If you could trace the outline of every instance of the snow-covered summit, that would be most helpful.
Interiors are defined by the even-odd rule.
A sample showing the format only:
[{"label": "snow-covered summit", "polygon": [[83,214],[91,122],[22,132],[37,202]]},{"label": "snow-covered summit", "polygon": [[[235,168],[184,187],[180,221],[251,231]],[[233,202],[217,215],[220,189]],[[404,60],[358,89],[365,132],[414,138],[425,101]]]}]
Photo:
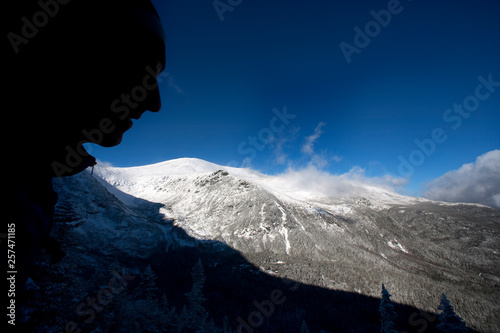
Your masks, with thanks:
[{"label": "snow-covered summit", "polygon": [[170,160],[153,164],[142,166],[130,167],[126,168],[114,167],[98,167],[98,168],[102,174],[114,173],[122,175],[137,176],[158,176],[181,175],[187,175],[207,173],[216,171],[222,167],[210,162],[195,158],[180,158],[178,159]]},{"label": "snow-covered summit", "polygon": [[221,170],[236,178],[244,180],[262,188],[283,200],[294,201],[318,201],[322,202],[356,200],[363,198],[371,202],[373,206],[384,207],[388,204],[408,204],[427,200],[403,196],[383,186],[341,176],[330,175],[317,170],[307,170],[287,172],[279,175],[266,175],[252,169],[223,166],[195,158],[180,158],[150,165],[126,168],[110,167],[96,167],[96,173],[110,184],[128,194],[150,200],[156,201],[156,194],[145,190],[145,186],[151,189],[151,184],[167,177],[174,178],[196,177],[202,175],[206,175]]}]

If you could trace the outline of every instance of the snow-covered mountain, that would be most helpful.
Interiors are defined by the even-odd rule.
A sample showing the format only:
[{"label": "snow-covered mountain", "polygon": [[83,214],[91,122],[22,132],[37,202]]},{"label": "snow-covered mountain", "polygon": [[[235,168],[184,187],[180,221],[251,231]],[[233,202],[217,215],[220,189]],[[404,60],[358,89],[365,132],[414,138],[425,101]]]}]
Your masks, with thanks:
[{"label": "snow-covered mountain", "polygon": [[[500,211],[478,205],[462,204],[450,204],[403,196],[383,188],[352,181],[345,196],[328,197],[321,188],[305,190],[289,177],[264,175],[252,170],[224,167],[197,159],[179,159],[142,167],[126,168],[99,168],[95,171],[106,183],[108,190],[130,206],[141,205],[137,198],[161,204],[160,213],[197,239],[220,241],[250,256],[261,257],[255,263],[276,274],[283,274],[307,283],[358,292],[369,295],[378,295],[378,284],[385,282],[393,287],[395,299],[429,310],[435,296],[444,291],[457,297],[456,306],[463,316],[482,321],[473,310],[459,302],[475,289],[477,302],[491,305],[499,295],[500,271],[498,256],[500,252]],[[300,267],[304,260],[321,263],[317,272],[303,272]],[[272,257],[275,263],[266,267],[263,262]],[[497,292],[491,295],[490,288]]]},{"label": "snow-covered mountain", "polygon": [[[285,277],[309,285],[378,297],[382,282],[390,290],[394,301],[428,311],[435,311],[438,298],[444,291],[468,326],[484,332],[494,332],[500,323],[498,299],[500,295],[500,211],[485,206],[466,204],[451,204],[400,195],[380,186],[350,179],[330,179],[331,183],[314,181],[299,175],[267,176],[252,170],[226,167],[196,159],[179,159],[151,165],[131,168],[96,167],[93,178],[87,173],[56,181],[61,201],[58,210],[73,239],[78,239],[77,246],[96,249],[107,256],[117,256],[124,253],[132,257],[141,258],[168,252],[175,248],[203,244],[224,244],[238,251],[252,264],[270,276]],[[80,243],[83,239],[91,245]]]}]

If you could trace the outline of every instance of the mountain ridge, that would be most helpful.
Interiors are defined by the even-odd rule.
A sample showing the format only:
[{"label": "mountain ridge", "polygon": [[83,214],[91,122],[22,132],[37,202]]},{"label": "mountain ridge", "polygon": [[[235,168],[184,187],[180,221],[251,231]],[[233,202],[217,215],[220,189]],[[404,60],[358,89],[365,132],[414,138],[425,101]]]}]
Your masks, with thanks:
[{"label": "mountain ridge", "polygon": [[[57,229],[60,235],[79,248],[89,248],[107,257],[131,256],[138,258],[164,257],[181,249],[194,249],[207,246],[225,252],[230,248],[239,253],[262,273],[274,277],[288,279],[320,288],[377,297],[382,283],[392,292],[394,301],[427,311],[434,311],[437,297],[444,291],[468,326],[483,332],[494,332],[500,323],[497,301],[500,295],[500,267],[498,257],[500,253],[500,211],[475,204],[449,204],[402,196],[380,188],[363,196],[328,197],[323,195],[311,196],[311,190],[301,192],[292,177],[268,176],[249,170],[225,167],[195,159],[183,159],[156,164],[152,166],[129,168],[97,167],[92,178],[88,172],[66,179],[56,179],[56,187],[61,199],[57,209],[64,224]],[[82,262],[96,260],[85,254]],[[111,242],[112,247],[106,246],[106,241]]]},{"label": "mountain ridge", "polygon": [[[304,198],[308,194],[302,194],[297,191],[294,193],[293,188],[287,187],[283,187],[283,183],[286,179],[285,175],[292,178],[300,173],[297,171],[293,171],[289,174],[267,175],[249,168],[240,168],[218,165],[214,163],[195,158],[181,158],[147,165],[131,167],[106,167],[97,166],[96,171],[103,179],[112,180],[114,175],[120,175],[120,179],[126,179],[144,177],[165,176],[199,175],[214,172],[220,170],[225,171],[236,177],[253,182],[275,193],[283,194],[283,192],[293,194],[291,198]],[[371,194],[375,196],[382,194],[395,200],[399,200],[406,202],[413,200],[428,202],[438,202],[443,205],[472,205],[489,207],[484,205],[476,203],[454,203],[430,200],[425,198],[402,195],[382,186],[377,186],[373,184],[365,184],[361,181],[355,180],[350,180],[357,186],[364,187],[366,192],[362,194]],[[330,197],[327,195],[317,195],[318,198],[324,199]],[[320,175],[321,171],[314,169]],[[312,196],[306,199],[314,199]]]},{"label": "mountain ridge", "polygon": [[[161,204],[160,212],[195,239],[220,241],[243,253],[261,256],[288,263],[277,265],[280,271],[297,280],[326,287],[359,292],[372,296],[377,295],[376,285],[390,279],[386,272],[394,272],[395,288],[401,293],[411,280],[417,283],[405,291],[407,297],[416,297],[412,305],[430,310],[426,288],[432,288],[438,294],[445,284],[452,294],[459,291],[470,293],[465,286],[480,275],[482,280],[474,282],[477,287],[486,280],[489,289],[500,283],[500,272],[495,266],[500,252],[499,211],[482,205],[437,202],[421,198],[406,197],[373,184],[365,184],[358,180],[333,178],[326,180],[342,182],[340,187],[354,192],[344,196],[327,196],[325,191],[314,194],[310,186],[303,192],[294,178],[297,174],[272,176],[264,175],[252,170],[226,167],[196,159],[180,159],[143,167],[127,168],[95,169],[98,175],[115,189],[143,199]],[[313,261],[334,263],[344,272],[333,272],[326,266],[320,273],[321,279],[306,279],[295,269],[305,257]],[[362,277],[359,267],[371,267],[371,278]],[[456,291],[451,290],[452,285],[463,285]],[[255,264],[266,270],[262,262],[256,260]],[[405,296],[397,295],[396,300],[403,301]],[[349,281],[349,277],[361,279],[357,282]],[[317,184],[329,190],[328,184]]]}]

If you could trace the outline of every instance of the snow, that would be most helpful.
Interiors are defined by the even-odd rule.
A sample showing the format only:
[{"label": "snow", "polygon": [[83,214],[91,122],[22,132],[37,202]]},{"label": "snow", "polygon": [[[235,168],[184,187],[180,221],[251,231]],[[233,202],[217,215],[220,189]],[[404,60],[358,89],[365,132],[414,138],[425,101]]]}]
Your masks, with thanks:
[{"label": "snow", "polygon": [[[144,186],[148,184],[167,182],[172,179],[180,179],[176,186],[183,186],[181,179],[192,178],[200,175],[209,174],[221,170],[228,172],[232,176],[247,181],[271,193],[281,200],[290,202],[299,203],[314,201],[324,201],[324,199],[335,199],[345,203],[350,197],[331,197],[318,190],[302,188],[296,184],[290,184],[290,178],[282,175],[273,176],[262,174],[252,169],[228,167],[194,158],[182,158],[150,165],[126,168],[108,167],[97,167],[95,172],[113,186],[128,194],[155,202],[161,202],[163,198],[153,186]],[[368,205],[373,209],[379,210],[388,208],[392,204],[409,204],[425,200],[419,198],[407,197],[385,189],[357,182],[352,182],[356,187],[357,197],[365,199],[357,203]],[[341,214],[351,214],[351,208],[346,205],[329,205],[329,210]],[[128,203],[126,198],[121,195],[120,199]]]},{"label": "snow", "polygon": [[397,250],[401,251],[405,253],[409,253],[404,246],[399,243],[396,239],[386,242],[392,248],[396,250]]},{"label": "snow", "polygon": [[[144,204],[140,199],[163,205],[158,211],[167,219],[175,221],[175,225],[185,230],[189,236],[202,240],[215,239],[233,240],[237,238],[242,242],[254,242],[257,236],[263,247],[282,248],[286,254],[290,254],[295,244],[291,239],[295,239],[293,232],[300,230],[309,238],[311,225],[306,228],[303,223],[304,215],[319,216],[325,221],[333,219],[352,218],[363,209],[381,210],[389,208],[391,204],[408,205],[419,201],[415,198],[403,196],[385,189],[353,180],[356,196],[330,196],[331,192],[325,192],[310,186],[302,187],[287,175],[272,176],[263,174],[251,169],[228,167],[193,158],[182,158],[144,166],[125,168],[96,166],[95,172],[109,191],[130,208]],[[321,222],[317,227],[322,229],[326,234],[339,235],[346,230],[342,222],[336,223]],[[281,222],[273,226],[273,217],[275,207],[281,214]],[[396,242],[388,245],[404,252],[407,251]],[[257,223],[250,222],[254,215]],[[328,180],[335,181],[334,177]],[[296,217],[294,212],[301,216]]]},{"label": "snow", "polygon": [[[498,253],[495,238],[475,236],[486,234],[491,229],[474,228],[475,212],[460,212],[458,217],[450,216],[449,209],[439,210],[439,203],[419,205],[429,200],[408,197],[368,184],[356,183],[356,196],[334,196],[310,186],[306,189],[289,182],[289,177],[264,175],[253,170],[226,167],[196,159],[179,159],[148,166],[129,168],[95,167],[94,178],[85,173],[64,180],[64,186],[59,184],[60,199],[59,210],[64,213],[64,207],[70,207],[80,219],[70,226],[71,239],[77,239],[78,250],[89,248],[93,251],[101,251],[107,258],[119,257],[120,251],[135,258],[143,258],[181,246],[192,247],[202,244],[224,244],[252,259],[256,267],[264,263],[264,272],[292,277],[305,283],[313,283],[313,278],[321,285],[348,290],[365,290],[361,284],[368,280],[360,273],[355,273],[358,267],[369,267],[372,281],[379,281],[388,275],[405,282],[408,274],[398,267],[428,267],[427,259],[436,264],[430,267],[461,267],[448,265],[448,261],[454,264],[454,257],[448,260],[449,244],[462,244],[465,252],[472,239],[487,239],[481,245],[480,258],[493,258]],[[457,240],[440,237],[438,242],[431,240],[437,232],[461,235]],[[321,279],[316,279],[316,266],[301,266],[309,263],[321,263],[322,271]],[[329,268],[328,261],[338,261],[334,269]],[[396,257],[403,265],[394,265]],[[62,183],[63,179],[56,179],[55,183]],[[418,294],[419,290],[412,290],[411,294]]]},{"label": "snow", "polygon": [[286,228],[287,216],[285,211],[281,205],[279,205],[275,200],[274,203],[282,213],[282,223],[281,227],[279,231],[280,233],[284,238],[285,246],[285,250],[287,254],[290,254],[291,247],[288,236],[288,229]]},{"label": "snow", "polygon": [[[129,207],[141,206],[144,200],[162,205],[158,212],[186,231],[189,236],[202,240],[211,239],[223,240],[234,245],[280,250],[287,254],[296,253],[305,243],[297,242],[297,239],[323,237],[327,240],[331,237],[341,237],[350,231],[349,221],[359,221],[367,226],[374,222],[364,217],[368,211],[381,211],[397,205],[400,215],[412,210],[411,205],[432,201],[424,199],[404,196],[381,187],[353,180],[354,196],[344,195],[331,196],[332,192],[317,190],[312,186],[301,187],[288,176],[280,175],[273,176],[263,174],[251,169],[228,167],[193,158],[183,158],[150,165],[128,168],[106,167],[95,167],[95,173],[108,190]],[[384,241],[394,250],[409,254],[407,249],[395,239]],[[338,180],[332,176],[331,181]]]}]

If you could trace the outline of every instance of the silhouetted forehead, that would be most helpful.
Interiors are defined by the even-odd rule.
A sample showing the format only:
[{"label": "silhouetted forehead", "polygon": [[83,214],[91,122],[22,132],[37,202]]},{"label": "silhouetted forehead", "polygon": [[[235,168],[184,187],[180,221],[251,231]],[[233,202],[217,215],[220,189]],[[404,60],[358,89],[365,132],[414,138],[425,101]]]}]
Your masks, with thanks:
[{"label": "silhouetted forehead", "polygon": [[[155,64],[160,61],[165,67],[165,35],[162,24],[159,17],[154,8],[140,7],[134,1],[130,1],[132,4],[120,7],[115,10],[108,12],[111,17],[109,23],[112,25],[110,38],[116,38],[126,45],[129,42],[134,49],[129,51],[136,54],[139,58],[146,59],[149,64]],[[101,17],[104,21],[107,19]]]}]

